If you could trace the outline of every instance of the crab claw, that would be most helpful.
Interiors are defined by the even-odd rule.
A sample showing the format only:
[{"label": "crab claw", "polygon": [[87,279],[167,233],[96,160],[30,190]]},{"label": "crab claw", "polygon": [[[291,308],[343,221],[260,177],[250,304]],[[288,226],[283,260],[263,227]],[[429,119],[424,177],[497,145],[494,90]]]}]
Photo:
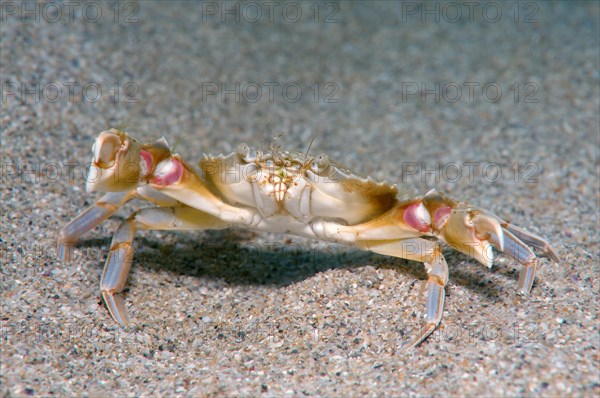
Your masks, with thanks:
[{"label": "crab claw", "polygon": [[431,215],[432,228],[435,235],[439,236],[450,246],[474,258],[487,267],[491,267],[493,263],[492,245],[499,243],[498,247],[502,250],[502,240],[503,232],[501,226],[492,219],[482,218],[480,212],[462,204],[458,203],[432,189],[424,197],[422,202]]},{"label": "crab claw", "polygon": [[519,290],[524,294],[528,294],[532,287],[538,262],[538,258],[532,249],[540,250],[543,254],[555,262],[560,262],[559,258],[546,241],[540,237],[516,226],[512,225],[498,217],[484,210],[474,208],[465,204],[459,204],[434,191],[432,191],[425,195],[423,202],[433,216],[432,224],[436,234],[452,247],[474,258],[485,266],[492,267],[494,258],[492,247],[494,247],[523,265],[523,269],[520,272],[518,283]]},{"label": "crab claw", "polygon": [[452,210],[445,224],[441,230],[443,239],[452,247],[474,258],[481,263],[489,268],[493,265],[494,256],[492,250],[492,243],[502,242],[503,233],[502,228],[491,220],[481,217],[481,215],[468,208],[463,209],[459,208]]},{"label": "crab claw", "polygon": [[556,263],[560,262],[559,257],[546,241],[542,238],[530,232],[504,221],[492,214],[482,211],[478,215],[473,218],[473,224],[479,238],[487,239],[492,245],[505,254],[522,264],[523,268],[520,272],[518,283],[519,290],[524,294],[528,294],[532,287],[539,259],[532,249],[540,251],[543,256],[547,257],[552,261]]},{"label": "crab claw", "polygon": [[148,168],[146,164],[147,160],[140,155],[142,145],[130,137],[124,132],[115,129],[110,129],[99,134],[92,148],[93,157],[89,170],[86,183],[86,190],[89,192],[97,191],[106,192],[116,192],[129,190],[137,184],[144,171]]}]

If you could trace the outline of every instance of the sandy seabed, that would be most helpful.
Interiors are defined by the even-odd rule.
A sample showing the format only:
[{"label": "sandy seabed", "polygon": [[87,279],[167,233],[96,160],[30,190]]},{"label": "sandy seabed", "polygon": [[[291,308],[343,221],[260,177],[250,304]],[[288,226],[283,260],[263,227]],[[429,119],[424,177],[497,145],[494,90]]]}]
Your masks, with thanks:
[{"label": "sandy seabed", "polygon": [[[86,2],[68,9],[64,2],[3,2],[0,29],[2,191],[1,380],[2,396],[449,396],[596,396],[600,394],[598,301],[599,99],[599,3],[521,2],[483,2],[472,10],[456,2],[304,2],[246,3]],[[85,192],[85,173],[95,135],[118,125],[144,141],[165,136],[191,164],[205,152],[229,153],[242,141],[258,147],[278,135],[284,147],[305,150],[314,137],[311,153],[324,153],[364,175],[395,183],[412,194],[422,194],[433,187],[492,211],[549,239],[561,257],[560,265],[544,259],[530,298],[516,294],[517,264],[500,254],[491,271],[456,251],[443,249],[451,270],[443,322],[431,338],[410,353],[399,350],[418,326],[425,307],[422,287],[426,274],[421,264],[299,238],[234,229],[202,232],[141,232],[125,298],[134,326],[123,330],[110,317],[99,293],[99,281],[113,231],[139,203],[130,205],[83,237],[70,264],[57,260],[55,243],[61,227],[99,197]]]}]

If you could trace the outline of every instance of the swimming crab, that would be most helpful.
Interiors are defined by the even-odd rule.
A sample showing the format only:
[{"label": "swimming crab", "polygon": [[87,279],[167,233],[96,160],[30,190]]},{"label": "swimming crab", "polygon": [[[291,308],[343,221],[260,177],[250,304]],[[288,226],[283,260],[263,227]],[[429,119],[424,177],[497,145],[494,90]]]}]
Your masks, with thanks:
[{"label": "swimming crab", "polygon": [[559,261],[558,256],[544,239],[504,220],[489,212],[453,199],[432,189],[422,197],[400,200],[396,186],[357,176],[331,162],[326,155],[313,156],[282,151],[276,148],[263,152],[254,150],[242,143],[235,152],[227,156],[204,155],[197,170],[191,167],[177,154],[172,152],[164,137],[152,143],[143,144],[122,131],[113,129],[100,133],[93,146],[93,156],[86,186],[88,192],[98,191],[107,193],[63,228],[58,243],[58,256],[66,262],[72,259],[74,247],[79,237],[109,217],[133,197],[145,200],[152,205],[135,211],[118,228],[114,235],[100,282],[102,296],[112,317],[121,325],[130,324],[122,293],[129,275],[134,251],[132,244],[136,230],[188,230],[221,229],[233,226],[243,226],[254,230],[285,233],[351,245],[359,249],[424,263],[427,273],[427,302],[423,327],[407,346],[414,347],[427,338],[441,321],[448,275],[448,267],[441,250],[440,241],[488,266],[493,266],[493,246],[522,265],[518,280],[518,289],[524,294],[529,294],[539,261],[532,248],[538,250],[555,262]]}]

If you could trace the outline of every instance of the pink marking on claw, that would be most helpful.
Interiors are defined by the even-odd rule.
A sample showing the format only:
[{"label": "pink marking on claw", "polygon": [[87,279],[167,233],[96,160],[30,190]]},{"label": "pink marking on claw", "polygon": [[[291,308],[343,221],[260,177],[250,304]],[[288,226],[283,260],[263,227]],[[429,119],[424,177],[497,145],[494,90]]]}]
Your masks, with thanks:
[{"label": "pink marking on claw", "polygon": [[173,184],[178,182],[181,178],[183,174],[183,167],[180,161],[174,158],[170,158],[163,161],[157,164],[154,175],[155,175],[151,182],[156,185],[162,185],[164,186]]},{"label": "pink marking on claw", "polygon": [[144,150],[141,150],[140,155],[140,161],[141,173],[140,173],[142,177],[146,177],[151,172],[153,165],[153,160],[152,155],[148,152]]},{"label": "pink marking on claw", "polygon": [[435,228],[439,230],[440,229],[444,226],[451,214],[452,208],[450,207],[445,206],[437,209],[434,213],[434,222]]},{"label": "pink marking on claw", "polygon": [[403,216],[404,221],[410,226],[418,231],[426,233],[430,231],[430,224],[431,222],[429,214],[425,207],[419,202],[417,202],[405,208]]}]

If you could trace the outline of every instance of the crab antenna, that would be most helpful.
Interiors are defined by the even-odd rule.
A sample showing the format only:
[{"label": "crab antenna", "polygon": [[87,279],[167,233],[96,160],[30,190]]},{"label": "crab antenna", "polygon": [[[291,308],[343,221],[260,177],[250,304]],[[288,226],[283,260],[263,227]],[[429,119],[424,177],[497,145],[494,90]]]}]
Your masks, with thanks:
[{"label": "crab antenna", "polygon": [[304,159],[304,162],[306,162],[308,158],[308,155],[313,144],[315,137],[314,135],[313,135],[306,151]]},{"label": "crab antenna", "polygon": [[274,162],[278,162],[282,161],[282,160],[279,154],[281,147],[279,140],[283,135],[283,133],[278,134],[272,137],[271,142],[269,146],[269,150],[271,151],[273,158]]},{"label": "crab antenna", "polygon": [[260,152],[265,152],[266,130],[271,122],[273,120],[270,120],[266,122],[263,129],[259,132],[259,145],[258,145]]},{"label": "crab antenna", "polygon": [[280,133],[272,137],[270,147],[276,150],[282,147],[279,141],[280,139],[284,134],[285,133]]}]

